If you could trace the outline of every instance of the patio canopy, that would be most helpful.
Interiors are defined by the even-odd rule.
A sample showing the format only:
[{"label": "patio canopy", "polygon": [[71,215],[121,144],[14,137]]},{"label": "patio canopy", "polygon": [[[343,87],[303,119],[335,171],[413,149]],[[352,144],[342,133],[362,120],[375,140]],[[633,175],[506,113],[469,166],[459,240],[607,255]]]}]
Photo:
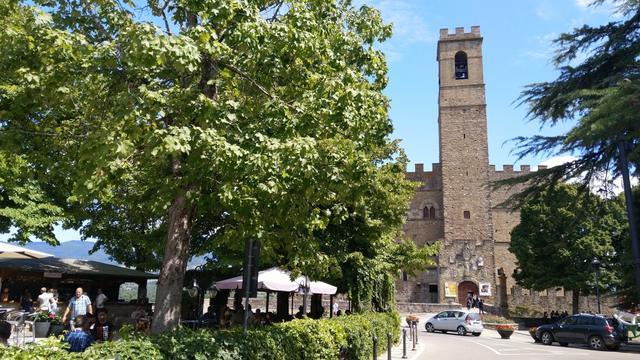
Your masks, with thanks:
[{"label": "patio canopy", "polygon": [[[305,277],[301,276],[292,280],[289,272],[276,267],[258,272],[258,284],[257,289],[264,291],[292,292],[297,291],[304,285]],[[327,294],[331,295],[336,293],[337,289],[335,286],[319,281],[309,281],[309,290],[310,294]],[[237,276],[226,280],[218,281],[215,285],[217,289],[228,289],[233,290],[242,289],[243,280],[242,276]]]},{"label": "patio canopy", "polygon": [[17,259],[37,259],[51,257],[54,255],[46,253],[14,245],[10,244],[6,242],[0,242],[0,258]]}]

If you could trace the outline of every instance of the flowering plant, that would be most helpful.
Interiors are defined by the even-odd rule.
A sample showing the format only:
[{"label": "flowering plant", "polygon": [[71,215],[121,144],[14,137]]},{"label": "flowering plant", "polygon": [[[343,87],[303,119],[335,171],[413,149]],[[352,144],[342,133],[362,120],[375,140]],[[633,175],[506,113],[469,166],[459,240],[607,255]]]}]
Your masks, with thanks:
[{"label": "flowering plant", "polygon": [[46,311],[41,311],[37,313],[36,313],[34,317],[34,321],[37,322],[49,322],[53,325],[57,325],[62,324],[61,317],[54,313],[50,313]]},{"label": "flowering plant", "polygon": [[498,324],[500,325],[496,325],[496,330],[511,331],[515,330],[513,329],[515,328],[511,325],[507,324]]}]

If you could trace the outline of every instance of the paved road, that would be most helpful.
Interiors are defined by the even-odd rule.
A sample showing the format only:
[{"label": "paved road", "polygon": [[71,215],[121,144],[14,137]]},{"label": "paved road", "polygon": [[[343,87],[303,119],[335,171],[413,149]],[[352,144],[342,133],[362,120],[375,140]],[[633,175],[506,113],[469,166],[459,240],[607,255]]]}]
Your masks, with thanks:
[{"label": "paved road", "polygon": [[[485,329],[480,337],[468,335],[463,337],[456,334],[428,333],[424,330],[425,321],[433,314],[420,314],[419,333],[419,344],[416,351],[411,351],[411,345],[408,341],[407,360],[461,360],[465,359],[482,360],[500,359],[505,360],[600,360],[615,360],[640,359],[640,344],[629,346],[622,346],[621,351],[593,351],[585,346],[573,345],[562,347],[557,344],[550,346],[534,343],[532,338],[526,332],[514,333],[509,340],[501,339],[497,332],[493,330]],[[392,360],[402,359],[402,351],[401,346],[396,346],[392,351]],[[387,360],[386,354],[380,354],[379,360]]]},{"label": "paved road", "polygon": [[514,334],[507,340],[500,338],[496,331],[486,329],[480,337],[468,336],[463,337],[455,334],[427,333],[421,329],[419,337],[423,349],[416,359],[458,360],[463,359],[483,360],[516,358],[520,360],[553,360],[557,359],[568,360],[605,359],[610,360],[639,359],[639,355],[636,349],[624,347],[618,352],[605,351],[594,351],[583,346],[573,345],[566,348],[556,344],[549,346],[534,343],[528,335]]}]

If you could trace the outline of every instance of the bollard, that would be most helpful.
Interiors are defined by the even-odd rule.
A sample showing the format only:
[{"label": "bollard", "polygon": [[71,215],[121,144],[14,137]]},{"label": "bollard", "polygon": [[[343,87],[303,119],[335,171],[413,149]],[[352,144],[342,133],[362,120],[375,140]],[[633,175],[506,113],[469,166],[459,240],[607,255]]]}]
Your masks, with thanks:
[{"label": "bollard", "polygon": [[387,334],[387,346],[388,360],[392,360],[392,335],[389,331]]},{"label": "bollard", "polygon": [[377,336],[374,335],[373,338],[373,360],[377,360],[378,346],[378,340]]},{"label": "bollard", "polygon": [[418,336],[418,323],[416,320],[415,325],[415,331],[416,345],[419,341]]},{"label": "bollard", "polygon": [[406,351],[407,353],[406,341],[406,337],[407,333],[406,329],[403,329],[403,353],[402,358],[405,359],[407,358]]},{"label": "bollard", "polygon": [[416,349],[416,342],[417,338],[416,333],[417,327],[413,326],[415,327],[412,327],[412,331],[414,334],[413,338],[413,342],[412,342],[413,344],[412,351],[415,351]]}]

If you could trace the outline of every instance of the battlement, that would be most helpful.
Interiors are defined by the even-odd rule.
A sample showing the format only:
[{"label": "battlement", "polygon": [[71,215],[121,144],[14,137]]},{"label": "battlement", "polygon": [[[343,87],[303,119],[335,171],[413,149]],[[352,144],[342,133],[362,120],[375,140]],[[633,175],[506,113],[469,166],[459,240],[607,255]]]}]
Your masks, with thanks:
[{"label": "battlement", "polygon": [[[532,171],[530,165],[520,165],[520,170],[514,170],[514,166],[511,164],[505,164],[502,166],[502,170],[496,170],[496,166],[494,165],[490,165],[490,172],[495,173],[528,173]],[[547,165],[538,165],[537,169],[542,170],[547,169]]]},{"label": "battlement", "polygon": [[424,168],[424,164],[422,163],[415,163],[413,172],[409,171],[406,171],[407,174],[415,174],[419,175],[420,174],[424,174],[428,176],[433,174],[435,172],[440,172],[441,168],[440,163],[432,163],[432,171],[425,171]]},{"label": "battlement", "polygon": [[480,26],[471,26],[471,32],[465,32],[464,27],[455,27],[455,33],[451,34],[447,28],[440,29],[440,41],[455,40],[465,39],[472,38],[481,38],[480,31]]}]

